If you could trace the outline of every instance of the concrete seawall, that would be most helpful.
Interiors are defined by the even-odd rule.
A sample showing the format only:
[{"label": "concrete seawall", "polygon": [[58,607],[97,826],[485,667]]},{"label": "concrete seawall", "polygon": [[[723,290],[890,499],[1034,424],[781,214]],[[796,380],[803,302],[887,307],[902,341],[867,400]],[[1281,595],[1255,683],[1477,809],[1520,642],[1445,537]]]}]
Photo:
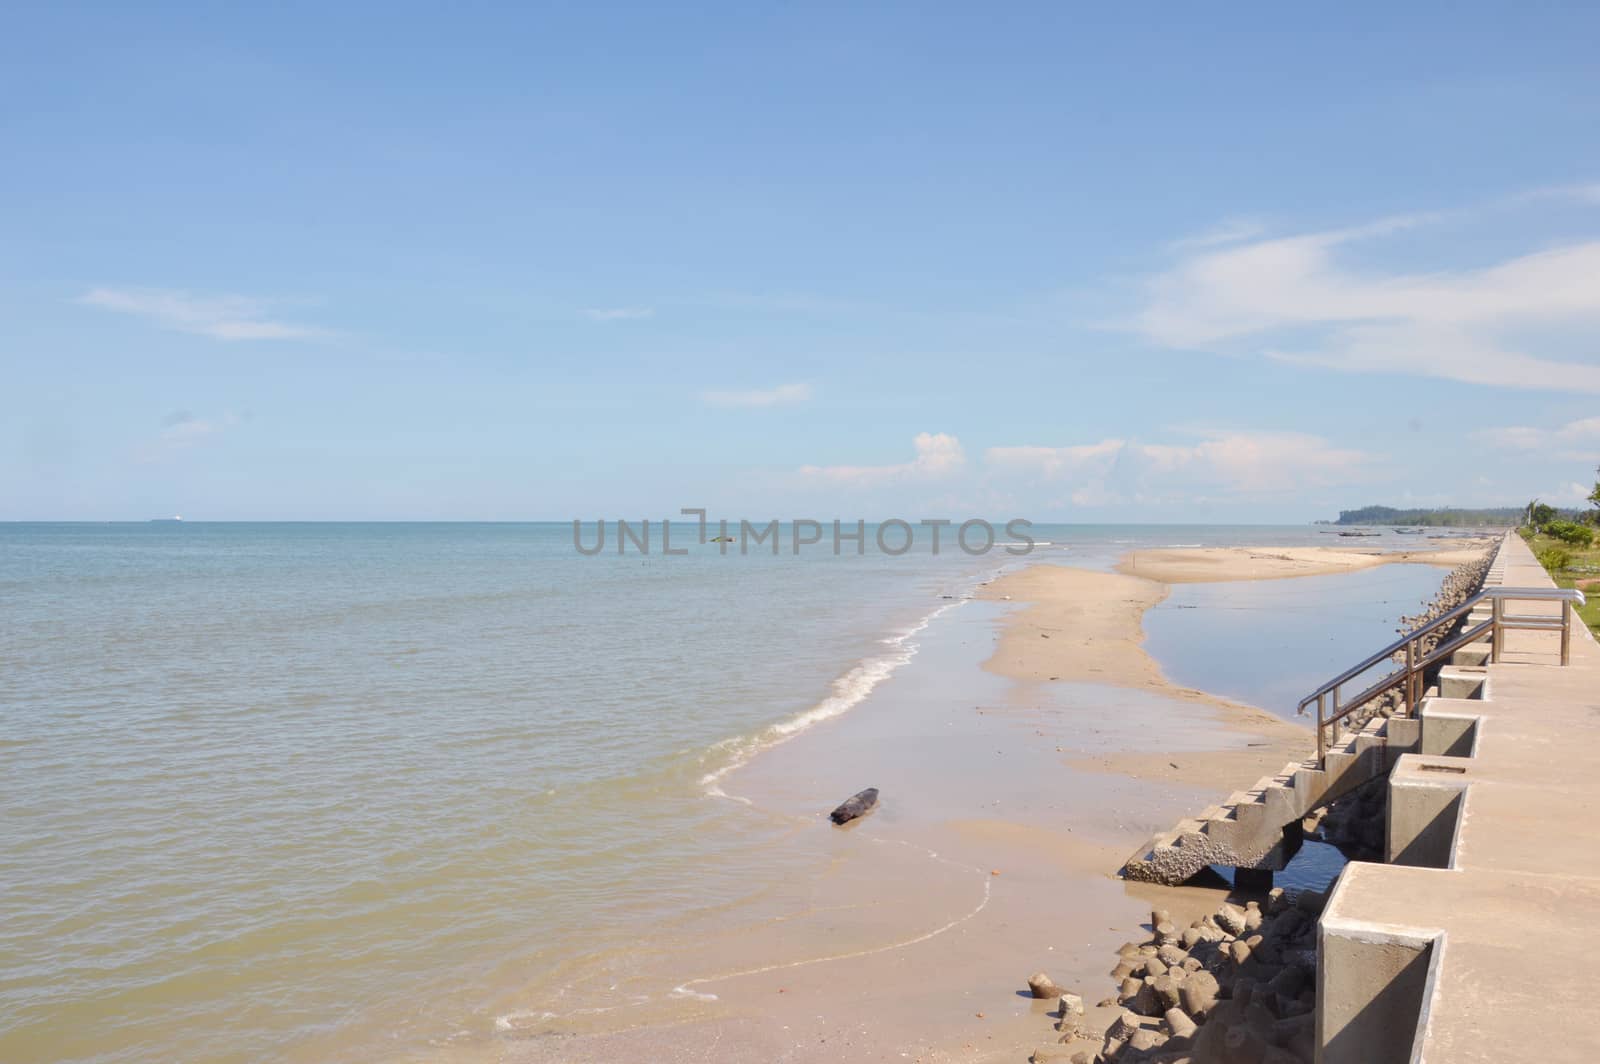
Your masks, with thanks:
[{"label": "concrete seawall", "polygon": [[[1420,752],[1400,755],[1389,776],[1386,864],[1351,863],[1340,876],[1318,927],[1318,1064],[1445,1064],[1531,1060],[1588,1064],[1600,1060],[1600,1027],[1587,1017],[1593,1000],[1587,969],[1600,921],[1600,648],[1582,623],[1573,619],[1569,665],[1561,668],[1559,632],[1508,631],[1498,664],[1467,654],[1419,708]],[[1508,535],[1491,570],[1487,586],[1545,588],[1554,586],[1520,537]],[[1518,611],[1559,617],[1564,604],[1536,602]]]}]

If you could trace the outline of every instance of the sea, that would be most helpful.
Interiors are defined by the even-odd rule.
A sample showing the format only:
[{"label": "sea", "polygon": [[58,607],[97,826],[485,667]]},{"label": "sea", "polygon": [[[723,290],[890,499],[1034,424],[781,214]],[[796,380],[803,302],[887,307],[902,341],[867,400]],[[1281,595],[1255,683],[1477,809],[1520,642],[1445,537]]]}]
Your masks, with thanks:
[{"label": "sea", "polygon": [[[717,543],[674,525],[673,554],[612,538],[596,553],[593,521],[575,538],[572,524],[211,523],[0,524],[0,1062],[384,1060],[502,1028],[507,987],[556,984],[586,956],[737,896],[773,871],[750,858],[773,825],[721,791],[727,772],[841,715],[872,712],[872,693],[888,676],[917,667],[923,639],[999,572],[1041,561],[1105,570],[1125,551],[1166,546],[1335,545],[1415,547],[1414,536],[1342,541],[1313,526],[1032,526],[1030,552],[1005,532],[981,555],[918,541],[899,555],[832,539],[793,549],[793,528],[780,527],[779,550]],[[1442,570],[1406,564],[1328,578],[1180,587],[1147,617],[1149,648],[1177,681],[1292,714],[1295,696],[1387,639],[1399,619],[1436,591]]]}]

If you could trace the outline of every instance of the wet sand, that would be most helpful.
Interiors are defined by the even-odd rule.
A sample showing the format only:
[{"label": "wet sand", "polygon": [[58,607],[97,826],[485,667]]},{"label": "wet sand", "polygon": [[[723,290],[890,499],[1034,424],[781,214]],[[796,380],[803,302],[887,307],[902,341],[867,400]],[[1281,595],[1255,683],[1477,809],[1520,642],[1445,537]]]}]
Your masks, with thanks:
[{"label": "wet sand", "polygon": [[[1036,566],[997,581],[926,634],[917,660],[883,684],[860,710],[804,733],[719,781],[731,800],[785,827],[781,848],[811,855],[786,867],[815,869],[753,893],[746,903],[667,931],[574,992],[586,1006],[626,1003],[588,1016],[532,1004],[484,1059],[525,1062],[652,1060],[1021,1060],[1047,1037],[1049,1004],[1026,998],[1025,977],[1037,968],[1099,1000],[1114,951],[1146,921],[1152,905],[1201,914],[1221,893],[1125,884],[1114,875],[1129,852],[1154,831],[1238,787],[1239,762],[1252,764],[1306,744],[1306,732],[1267,714],[1170,685],[1139,646],[1141,614],[1165,589],[1121,575]],[[1153,781],[1109,770],[1107,761],[1147,749],[1194,769],[1184,778]],[[883,792],[879,810],[846,830],[829,827],[825,813],[844,797],[870,784]]]},{"label": "wet sand", "polygon": [[[884,683],[861,709],[804,733],[718,781],[729,798],[777,827],[769,858],[753,854],[751,894],[738,905],[705,910],[630,950],[572,972],[562,989],[531,987],[488,1006],[511,1019],[491,1042],[449,1047],[433,1059],[530,1063],[640,1060],[1021,1060],[1045,1038],[1048,1004],[1026,997],[1026,976],[1039,967],[1098,1000],[1116,947],[1134,935],[1154,904],[1200,914],[1220,893],[1125,884],[1114,873],[1137,843],[1175,817],[1230,790],[1232,781],[1150,783],[1073,767],[1075,762],[1143,747],[1152,734],[1185,756],[1218,746],[1219,707],[1142,690],[1073,681],[1029,686],[987,668],[1016,610],[1010,603],[970,601],[926,633],[917,660]],[[847,829],[832,828],[825,814],[844,797],[870,784],[883,792],[879,809]],[[790,870],[780,883],[759,870],[768,864]],[[1222,740],[1243,747],[1243,735]]]},{"label": "wet sand", "polygon": [[[414,1059],[527,1064],[640,1061],[1018,1061],[1054,1038],[1046,1003],[1028,998],[1024,979],[1039,968],[1094,1003],[1111,991],[1107,973],[1119,944],[1138,936],[1153,905],[1187,921],[1215,908],[1223,891],[1124,883],[1114,875],[1124,859],[1155,831],[1308,753],[1310,732],[1265,711],[1172,683],[1143,648],[1142,615],[1169,594],[1166,585],[1130,575],[1037,564],[995,580],[925,633],[917,659],[881,685],[864,705],[768,751],[719,781],[726,800],[773,824],[772,841],[749,858],[750,893],[738,903],[694,909],[692,881],[684,886],[688,916],[631,949],[576,963],[559,985],[530,986],[485,1004],[500,1020],[494,1038],[467,1038]],[[826,813],[866,785],[881,788],[879,809],[843,830],[828,825]],[[1089,1027],[1112,1020],[1114,1010],[1090,1009]]]},{"label": "wet sand", "polygon": [[1220,581],[1276,579],[1345,572],[1393,563],[1421,563],[1453,567],[1476,558],[1493,540],[1460,539],[1457,546],[1445,549],[1391,551],[1336,547],[1233,548],[1173,548],[1130,552],[1116,566],[1118,572],[1167,584]]},{"label": "wet sand", "polygon": [[1109,751],[1071,761],[1073,769],[1178,783],[1230,792],[1307,755],[1310,739],[1307,730],[1259,708],[1172,683],[1143,647],[1142,615],[1168,595],[1165,584],[1118,573],[1101,573],[1050,565],[1036,565],[997,580],[983,590],[984,598],[1020,600],[1027,605],[1007,619],[996,651],[984,668],[1030,684],[1083,680],[1148,691],[1176,700],[1214,707],[1220,717],[1213,747],[1178,757],[1155,731],[1139,749]]}]

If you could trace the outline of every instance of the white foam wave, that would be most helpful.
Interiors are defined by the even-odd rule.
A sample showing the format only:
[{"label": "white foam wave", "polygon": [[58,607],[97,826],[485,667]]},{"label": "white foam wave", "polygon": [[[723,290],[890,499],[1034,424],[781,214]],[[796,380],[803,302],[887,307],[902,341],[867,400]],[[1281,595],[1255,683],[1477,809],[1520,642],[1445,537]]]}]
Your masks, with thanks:
[{"label": "white foam wave", "polygon": [[[494,1020],[495,1030],[502,1032],[524,1030],[550,1021],[582,1015],[600,1014],[618,1010],[628,1004],[635,1005],[647,1003],[650,999],[648,995],[630,995],[630,1002],[601,1006],[584,1007],[565,1012],[557,1012],[546,1010],[516,1010],[499,1015]],[[558,997],[566,995],[564,989]],[[613,985],[610,989],[614,991],[618,988]]]},{"label": "white foam wave", "polygon": [[520,1021],[544,1021],[555,1018],[557,1014],[547,1011],[522,1010],[509,1012],[496,1017],[494,1021],[494,1026],[497,1031],[508,1032],[516,1029]]},{"label": "white foam wave", "polygon": [[961,604],[962,600],[952,600],[937,607],[910,628],[881,640],[890,652],[861,662],[834,681],[830,695],[796,716],[772,725],[753,735],[735,736],[712,745],[707,752],[712,756],[727,755],[729,761],[702,777],[700,783],[707,796],[745,802],[749,801],[728,794],[717,785],[720,779],[762,751],[782,743],[819,723],[840,716],[864,700],[876,686],[914,658],[920,645],[913,640],[943,613]]}]

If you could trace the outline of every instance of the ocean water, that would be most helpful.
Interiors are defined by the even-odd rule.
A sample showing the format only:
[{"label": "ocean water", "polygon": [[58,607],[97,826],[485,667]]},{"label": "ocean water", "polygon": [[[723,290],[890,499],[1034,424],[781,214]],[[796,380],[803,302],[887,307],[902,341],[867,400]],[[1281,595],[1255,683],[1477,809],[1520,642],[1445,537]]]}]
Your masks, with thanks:
[{"label": "ocean water", "polygon": [[828,717],[869,707],[874,685],[915,659],[921,635],[983,580],[1008,567],[1041,559],[1104,568],[1125,550],[1163,545],[1336,544],[1307,527],[1039,526],[1033,555],[833,555],[825,544],[797,555],[728,555],[695,543],[687,556],[577,553],[569,525],[206,524],[0,525],[0,1061],[381,1060],[482,1030],[498,1018],[485,1006],[507,985],[553,981],[587,955],[749,891],[755,872],[747,855],[777,828],[718,795],[721,774]]},{"label": "ocean water", "polygon": [[[1391,564],[1348,573],[1269,580],[1175,585],[1165,600],[1145,614],[1146,647],[1175,682],[1236,699],[1293,718],[1302,697],[1398,636],[1399,617],[1420,612],[1417,607],[1437,594],[1444,572],[1438,567],[1422,564]],[[1387,628],[1373,622],[1377,618],[1392,621]],[[1376,670],[1366,683],[1384,674]]]}]

